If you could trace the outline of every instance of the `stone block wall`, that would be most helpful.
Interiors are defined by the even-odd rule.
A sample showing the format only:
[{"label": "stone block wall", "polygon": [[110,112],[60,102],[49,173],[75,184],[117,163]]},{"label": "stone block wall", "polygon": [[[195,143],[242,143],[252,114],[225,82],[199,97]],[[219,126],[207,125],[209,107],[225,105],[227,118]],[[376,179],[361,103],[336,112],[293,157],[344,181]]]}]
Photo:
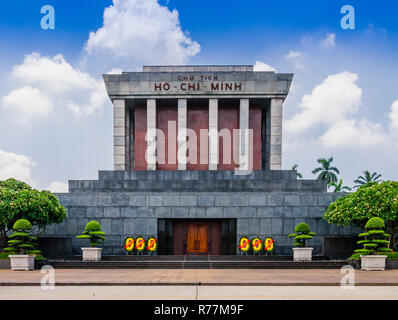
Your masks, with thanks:
[{"label": "stone block wall", "polygon": [[322,217],[328,205],[342,195],[322,192],[186,192],[182,193],[170,192],[96,192],[88,194],[81,193],[58,194],[59,201],[67,208],[67,219],[61,224],[51,226],[43,236],[67,236],[72,238],[73,254],[81,254],[80,247],[88,245],[87,241],[74,238],[81,233],[89,220],[97,220],[102,226],[107,235],[107,239],[104,244],[103,254],[124,254],[123,246],[124,240],[127,236],[157,236],[157,219],[218,218],[225,218],[237,219],[237,234],[236,245],[241,236],[245,235],[251,237],[258,236],[262,238],[269,236],[275,238],[275,254],[288,255],[292,254],[291,244],[293,240],[286,237],[294,230],[295,225],[301,222],[308,223],[312,231],[319,235],[308,243],[314,247],[314,254],[322,253],[323,238],[327,236],[350,236],[358,234],[358,230],[350,227],[341,228],[327,223]]}]

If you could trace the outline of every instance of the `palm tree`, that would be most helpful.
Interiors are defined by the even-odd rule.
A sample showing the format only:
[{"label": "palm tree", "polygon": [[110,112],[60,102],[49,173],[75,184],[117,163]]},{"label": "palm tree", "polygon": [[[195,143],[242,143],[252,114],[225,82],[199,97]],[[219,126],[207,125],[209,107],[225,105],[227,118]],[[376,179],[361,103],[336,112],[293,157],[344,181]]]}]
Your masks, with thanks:
[{"label": "palm tree", "polygon": [[332,167],[331,164],[333,161],[333,157],[332,157],[328,159],[322,158],[317,160],[318,163],[321,164],[321,167],[315,168],[311,173],[315,174],[319,173],[317,179],[321,180],[325,180],[328,184],[333,183],[337,183],[337,175],[335,175],[340,173],[339,171],[336,167]]},{"label": "palm tree", "polygon": [[353,187],[355,188],[359,188],[361,186],[370,182],[376,182],[378,183],[382,181],[381,179],[380,179],[382,175],[375,172],[371,174],[368,170],[364,170],[366,171],[363,171],[363,176],[358,176],[358,178],[353,182],[357,184]]},{"label": "palm tree", "polygon": [[338,183],[333,183],[333,182],[329,184],[330,187],[334,187],[336,188],[332,191],[335,192],[339,192],[350,191],[353,189],[347,186],[343,186],[343,181],[341,178]]},{"label": "palm tree", "polygon": [[303,179],[303,175],[297,171],[298,166],[296,163],[292,168],[293,171],[296,171],[297,177],[301,179],[302,177]]}]

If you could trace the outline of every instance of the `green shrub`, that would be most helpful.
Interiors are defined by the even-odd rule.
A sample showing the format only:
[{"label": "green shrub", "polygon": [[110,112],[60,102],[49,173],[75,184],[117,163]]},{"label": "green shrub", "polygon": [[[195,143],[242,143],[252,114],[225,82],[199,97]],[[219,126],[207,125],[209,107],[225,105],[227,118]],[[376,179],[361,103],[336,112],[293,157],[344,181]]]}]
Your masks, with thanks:
[{"label": "green shrub", "polygon": [[32,229],[32,225],[28,220],[24,219],[20,219],[14,223],[13,228],[14,233],[11,235],[9,237],[8,243],[9,247],[3,250],[7,253],[26,255],[38,254],[42,253],[36,249],[37,243],[36,245],[37,238],[30,235]]},{"label": "green shrub", "polygon": [[365,226],[366,232],[359,234],[358,236],[365,239],[356,242],[364,247],[364,248],[355,250],[355,254],[365,255],[374,254],[372,255],[391,253],[392,249],[388,249],[390,241],[386,239],[389,238],[389,234],[384,232],[385,225],[383,219],[378,217],[374,217],[369,219]]},{"label": "green shrub", "polygon": [[[387,256],[387,259],[398,259],[398,252],[380,252],[376,254],[385,255]],[[359,260],[362,254],[358,253],[354,253],[353,255],[348,258],[349,259],[355,260]]]},{"label": "green shrub", "polygon": [[299,223],[295,228],[294,233],[291,234],[287,237],[294,237],[293,246],[300,247],[306,247],[306,241],[312,239],[312,237],[317,235],[315,233],[310,231],[308,224],[304,223]]},{"label": "green shrub", "polygon": [[82,235],[76,236],[76,238],[81,239],[87,239],[90,241],[90,245],[91,247],[95,247],[101,244],[106,238],[105,239],[105,234],[101,229],[101,228],[100,224],[96,221],[91,221],[86,225],[85,230]]}]

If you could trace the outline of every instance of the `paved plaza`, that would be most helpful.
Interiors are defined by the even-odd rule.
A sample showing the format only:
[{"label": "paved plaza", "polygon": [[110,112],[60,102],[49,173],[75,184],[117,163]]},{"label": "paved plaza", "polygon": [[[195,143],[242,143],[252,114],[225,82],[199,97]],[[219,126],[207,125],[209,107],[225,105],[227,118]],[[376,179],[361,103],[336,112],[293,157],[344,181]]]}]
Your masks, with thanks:
[{"label": "paved plaza", "polygon": [[[107,286],[140,285],[145,286],[154,285],[158,286],[167,285],[184,286],[182,285],[223,286],[339,286],[344,275],[339,269],[55,269],[55,283],[60,286],[109,285]],[[354,274],[356,286],[374,286],[378,285],[385,286],[398,286],[398,270],[390,270],[383,272],[376,271],[370,272],[355,270]],[[4,270],[0,270],[0,286],[25,286],[39,285],[44,275],[38,270],[27,272]]]},{"label": "paved plaza", "polygon": [[314,299],[326,300],[375,299],[398,299],[398,270],[393,270],[382,272],[368,272],[355,270],[354,276],[355,286],[349,288],[341,286],[341,280],[344,276],[339,269],[263,269],[259,270],[247,269],[234,270],[230,269],[99,269],[55,269],[55,288],[45,290],[39,285],[44,275],[38,270],[27,272],[22,272],[7,270],[0,270],[0,300],[17,299],[83,300],[87,299],[126,300],[186,300],[261,299]]}]

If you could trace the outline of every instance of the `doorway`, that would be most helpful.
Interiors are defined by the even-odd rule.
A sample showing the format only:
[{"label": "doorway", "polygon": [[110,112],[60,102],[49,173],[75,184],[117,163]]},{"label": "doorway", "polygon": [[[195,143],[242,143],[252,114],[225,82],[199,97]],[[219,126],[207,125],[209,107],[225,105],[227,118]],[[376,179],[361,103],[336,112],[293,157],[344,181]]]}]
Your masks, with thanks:
[{"label": "doorway", "polygon": [[187,223],[187,254],[208,254],[208,223]]},{"label": "doorway", "polygon": [[236,255],[236,234],[237,224],[236,219],[158,219],[158,255]]}]

